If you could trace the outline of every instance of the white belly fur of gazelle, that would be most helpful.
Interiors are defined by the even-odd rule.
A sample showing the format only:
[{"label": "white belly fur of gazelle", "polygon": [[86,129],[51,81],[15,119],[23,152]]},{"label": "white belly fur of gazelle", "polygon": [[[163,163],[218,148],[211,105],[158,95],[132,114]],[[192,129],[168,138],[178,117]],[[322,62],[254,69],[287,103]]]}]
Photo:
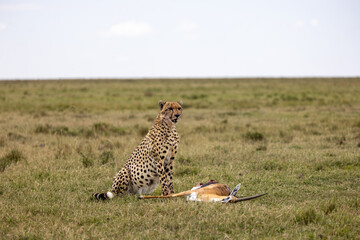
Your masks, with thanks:
[{"label": "white belly fur of gazelle", "polygon": [[[186,200],[191,201],[202,201],[197,198],[197,193],[195,192],[192,193],[186,197]],[[191,190],[199,189],[201,187],[199,186],[195,186],[197,187],[193,187]]]},{"label": "white belly fur of gazelle", "polygon": [[[200,197],[199,199],[197,192],[193,192],[185,198],[187,199],[185,200],[192,201],[199,201],[199,202],[203,201]],[[223,198],[220,199],[217,195],[217,197],[211,198],[208,199],[209,202],[218,202],[222,200]],[[201,188],[199,187],[201,186],[196,186],[191,189],[191,191],[194,190]]]}]

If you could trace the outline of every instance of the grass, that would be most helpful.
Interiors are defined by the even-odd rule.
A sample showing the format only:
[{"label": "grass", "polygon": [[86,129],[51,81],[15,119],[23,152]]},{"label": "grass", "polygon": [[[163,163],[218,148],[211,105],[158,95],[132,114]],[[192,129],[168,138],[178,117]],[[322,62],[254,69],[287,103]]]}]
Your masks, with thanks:
[{"label": "grass", "polygon": [[16,149],[14,149],[12,150],[4,156],[0,158],[0,172],[3,172],[7,166],[13,163],[17,163],[19,161],[24,159],[24,157],[22,153],[18,150]]},{"label": "grass", "polygon": [[[345,79],[225,79],[151,80],[121,81],[111,80],[83,81],[24,81],[0,82],[0,239],[113,239],[121,237],[126,239],[360,239],[360,199],[360,79]],[[233,187],[239,183],[243,184],[237,196],[246,196],[266,192],[270,195],[252,201],[225,205],[210,203],[188,202],[184,199],[139,201],[135,196],[127,196],[106,202],[91,201],[90,196],[93,192],[109,190],[114,176],[149,129],[158,111],[157,102],[161,100],[180,100],[184,101],[184,114],[177,126],[181,141],[175,164],[174,185],[176,192],[187,190],[197,183],[214,179]],[[157,187],[154,194],[161,194],[161,189]]]}]

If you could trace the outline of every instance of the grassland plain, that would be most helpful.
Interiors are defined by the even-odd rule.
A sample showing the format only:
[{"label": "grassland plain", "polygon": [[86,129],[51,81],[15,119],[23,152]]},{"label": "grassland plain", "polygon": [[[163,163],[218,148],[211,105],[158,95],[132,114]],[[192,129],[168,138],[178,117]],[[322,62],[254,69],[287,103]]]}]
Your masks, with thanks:
[{"label": "grassland plain", "polygon": [[[9,81],[0,83],[0,239],[360,239],[360,79],[339,79],[235,79],[125,80]],[[239,197],[268,192],[268,196],[253,201],[226,205],[211,203],[187,202],[183,199],[165,200],[139,200],[134,196],[127,196],[104,202],[91,201],[90,196],[92,192],[109,190],[113,177],[146,133],[158,112],[157,103],[160,99],[169,101],[182,99],[184,103],[184,114],[177,127],[181,138],[180,146],[175,165],[175,192],[187,190],[197,183],[215,179],[232,187],[242,182]],[[159,187],[154,194],[162,194]]]}]

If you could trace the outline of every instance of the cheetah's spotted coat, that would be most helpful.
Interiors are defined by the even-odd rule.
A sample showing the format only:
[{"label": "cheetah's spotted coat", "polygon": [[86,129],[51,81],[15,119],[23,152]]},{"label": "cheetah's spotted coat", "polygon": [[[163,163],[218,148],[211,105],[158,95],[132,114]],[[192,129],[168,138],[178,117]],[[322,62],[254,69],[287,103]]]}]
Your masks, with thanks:
[{"label": "cheetah's spotted coat", "polygon": [[111,192],[103,193],[94,193],[93,197],[97,199],[107,199],[112,198],[114,194],[119,195],[126,193],[137,194],[150,194],[155,190],[159,183],[161,184],[162,194],[166,195],[174,193],[172,176],[173,174],[173,163],[178,149],[179,139],[175,126],[182,113],[182,102],[166,102],[160,101],[159,106],[161,111],[156,118],[153,125],[141,143],[133,152],[121,170],[116,174],[114,178]]}]

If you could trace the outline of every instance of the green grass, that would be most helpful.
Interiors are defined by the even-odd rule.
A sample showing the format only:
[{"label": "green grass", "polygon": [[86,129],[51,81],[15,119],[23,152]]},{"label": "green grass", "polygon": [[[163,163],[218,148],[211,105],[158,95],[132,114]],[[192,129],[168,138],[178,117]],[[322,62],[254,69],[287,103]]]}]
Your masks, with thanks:
[{"label": "green grass", "polygon": [[24,159],[24,157],[22,153],[18,150],[16,149],[14,149],[12,150],[4,156],[0,158],[0,172],[3,172],[7,166],[13,163],[17,163],[19,161]]},{"label": "green grass", "polygon": [[[0,82],[0,239],[242,239],[360,239],[360,79],[228,79],[148,80],[124,81],[109,80],[87,81],[28,81]],[[176,101],[183,100],[184,104],[183,116],[177,126],[181,140],[175,164],[174,187],[176,192],[187,190],[199,182],[204,182],[213,179],[233,187],[239,183],[243,184],[237,196],[246,196],[267,192],[267,196],[252,201],[225,205],[213,203],[188,202],[184,199],[162,200],[139,200],[134,196],[127,196],[106,202],[91,201],[90,196],[93,192],[109,190],[114,176],[146,133],[158,113],[158,100]],[[159,186],[154,194],[162,194]]]}]

